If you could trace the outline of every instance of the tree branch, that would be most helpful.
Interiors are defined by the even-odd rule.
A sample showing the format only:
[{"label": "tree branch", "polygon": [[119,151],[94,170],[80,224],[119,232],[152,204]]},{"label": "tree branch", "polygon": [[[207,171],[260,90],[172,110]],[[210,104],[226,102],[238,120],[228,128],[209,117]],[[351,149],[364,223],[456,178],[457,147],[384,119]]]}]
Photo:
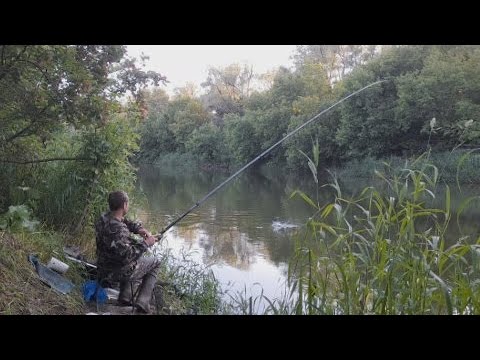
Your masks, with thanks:
[{"label": "tree branch", "polygon": [[12,141],[18,137],[19,137],[25,133],[28,130],[35,124],[36,120],[33,120],[29,125],[20,131],[12,135],[12,136],[5,140],[5,143],[8,143]]},{"label": "tree branch", "polygon": [[21,136],[22,135],[34,125],[40,117],[42,115],[46,112],[47,108],[48,107],[45,107],[38,113],[36,118],[33,120],[31,122],[28,126],[16,133],[11,136],[7,139],[6,138],[5,143],[8,143],[12,141],[16,138]]},{"label": "tree branch", "polygon": [[5,160],[0,159],[0,162],[3,163],[24,164],[38,163],[54,161],[93,161],[96,159],[90,158],[85,158],[79,157],[75,158],[71,158],[57,157],[59,158],[54,158],[35,160],[25,161]]},{"label": "tree branch", "polygon": [[[21,52],[16,56],[14,60],[9,63],[0,73],[0,80],[1,80],[5,77],[8,72],[13,66],[14,63],[17,62],[20,57],[26,52],[28,45],[25,45]],[[4,61],[3,57],[4,55],[5,44],[4,47],[2,49],[2,61]],[[2,63],[2,68],[4,64],[5,63]]]}]

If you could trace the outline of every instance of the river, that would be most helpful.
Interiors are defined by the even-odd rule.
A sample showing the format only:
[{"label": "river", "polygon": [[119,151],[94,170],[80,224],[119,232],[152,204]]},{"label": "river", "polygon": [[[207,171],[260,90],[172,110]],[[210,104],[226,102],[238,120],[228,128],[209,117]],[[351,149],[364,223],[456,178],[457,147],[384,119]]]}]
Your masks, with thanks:
[{"label": "river", "polygon": [[[165,234],[163,242],[178,257],[182,252],[188,252],[194,261],[210,267],[224,290],[243,293],[245,297],[257,297],[261,292],[270,299],[281,296],[285,289],[289,261],[294,250],[295,234],[314,211],[299,197],[289,198],[293,191],[299,189],[315,197],[314,183],[311,177],[298,178],[274,169],[255,167],[248,170],[223,188]],[[148,201],[140,215],[141,219],[150,224],[156,224],[158,229],[168,224],[231,174],[223,172],[209,172],[192,169],[178,171],[174,169],[149,166],[143,166],[139,169],[137,186],[146,194]],[[456,211],[461,205],[462,199],[478,194],[478,186],[463,186],[461,195],[452,184],[452,225],[449,230],[449,237],[453,242],[461,236],[456,225]],[[476,202],[461,213],[460,222],[464,233],[479,234],[480,210]],[[339,183],[348,194],[358,193],[368,183],[354,179],[345,179]],[[319,193],[320,200],[323,204],[333,199],[333,191],[324,186]],[[439,207],[444,205],[444,188],[439,188],[437,194]],[[265,304],[258,303],[257,311],[261,311]],[[320,183],[325,183],[329,179],[320,179]]]}]

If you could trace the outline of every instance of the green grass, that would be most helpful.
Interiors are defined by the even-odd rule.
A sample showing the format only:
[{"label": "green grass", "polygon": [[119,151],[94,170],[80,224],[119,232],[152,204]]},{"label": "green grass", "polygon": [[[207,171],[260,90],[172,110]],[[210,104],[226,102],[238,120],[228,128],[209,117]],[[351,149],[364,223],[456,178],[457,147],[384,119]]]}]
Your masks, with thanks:
[{"label": "green grass", "polygon": [[[0,314],[34,314],[38,315],[79,314],[84,314],[86,311],[81,294],[82,274],[83,270],[63,257],[62,245],[63,239],[60,234],[46,231],[9,233],[0,231]],[[76,285],[73,291],[67,295],[61,295],[42,283],[32,265],[27,261],[28,254],[37,254],[41,263],[46,263],[53,256],[71,265],[65,276]]]},{"label": "green grass", "polygon": [[[0,233],[0,314],[86,314],[88,310],[83,300],[81,290],[83,284],[86,280],[86,275],[82,266],[65,258],[63,252],[64,236],[57,232],[41,230],[34,232],[17,232],[13,234],[5,231]],[[157,286],[154,293],[157,306],[158,314],[184,314],[195,315],[224,313],[220,287],[211,270],[198,264],[191,259],[191,254],[183,253],[180,259],[175,259],[167,249],[155,254],[161,258],[161,269]],[[72,293],[65,295],[60,295],[40,281],[37,274],[27,258],[29,254],[36,254],[42,264],[46,264],[53,255],[71,266],[65,276],[76,285]]]},{"label": "green grass", "polygon": [[162,299],[157,299],[157,303],[166,313],[173,314],[187,314],[194,315],[217,314],[223,312],[222,308],[221,291],[219,283],[212,271],[205,266],[199,264],[192,259],[192,254],[182,252],[180,258],[175,258],[169,249],[161,248],[155,251],[155,255],[161,259],[161,269],[159,275]]},{"label": "green grass", "polygon": [[[301,313],[346,314],[480,314],[479,272],[480,239],[466,235],[456,239],[446,239],[447,226],[457,226],[451,220],[451,207],[450,192],[447,188],[444,208],[430,208],[427,201],[433,197],[440,177],[438,168],[430,163],[427,154],[400,168],[385,167],[385,172],[376,171],[376,175],[385,185],[381,191],[374,187],[366,187],[358,198],[343,198],[339,188],[334,202],[322,206],[309,221],[303,238],[299,239],[290,277],[291,281],[298,289],[297,311]],[[457,218],[473,199],[466,198],[457,213]]]}]

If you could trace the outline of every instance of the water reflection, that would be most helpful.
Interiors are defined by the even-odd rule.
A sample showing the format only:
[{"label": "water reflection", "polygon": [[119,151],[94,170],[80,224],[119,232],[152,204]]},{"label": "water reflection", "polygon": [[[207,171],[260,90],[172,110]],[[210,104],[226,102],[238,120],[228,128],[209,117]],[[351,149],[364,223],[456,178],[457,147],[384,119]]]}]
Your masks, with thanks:
[{"label": "water reflection", "polygon": [[[177,236],[189,245],[197,241],[205,250],[205,262],[222,261],[233,266],[245,269],[254,261],[253,257],[258,255],[277,265],[288,261],[292,250],[289,228],[275,231],[275,224],[282,223],[301,225],[312,211],[300,200],[287,198],[291,192],[282,181],[273,181],[255,171],[242,175],[189,215],[175,227]],[[227,175],[197,172],[189,176],[157,168],[142,168],[139,174],[139,186],[147,195],[149,203],[142,216],[158,228],[163,227],[188,208],[215,186],[227,177]]]},{"label": "water reflection", "polygon": [[[280,174],[263,174],[256,169],[243,174],[220,191],[169,231],[165,236],[165,241],[174,253],[180,254],[182,249],[186,249],[193,253],[196,260],[211,267],[218,279],[225,285],[230,283],[234,290],[245,291],[250,295],[258,294],[260,287],[253,284],[260,283],[266,295],[272,298],[280,294],[277,290],[282,289],[287,273],[287,265],[293,250],[292,232],[293,228],[279,229],[272,225],[285,223],[301,226],[312,211],[300,200],[295,199],[289,200],[292,184],[287,184]],[[142,167],[139,172],[138,185],[148,197],[148,204],[140,216],[149,226],[159,230],[188,208],[226,178],[229,174],[198,172],[185,174],[166,169],[151,167]]]}]

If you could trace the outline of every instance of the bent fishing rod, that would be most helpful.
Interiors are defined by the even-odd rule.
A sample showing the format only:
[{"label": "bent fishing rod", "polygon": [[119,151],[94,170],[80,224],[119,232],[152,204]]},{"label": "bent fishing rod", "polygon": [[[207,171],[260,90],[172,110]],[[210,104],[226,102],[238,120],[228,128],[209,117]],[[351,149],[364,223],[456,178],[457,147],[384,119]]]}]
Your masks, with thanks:
[{"label": "bent fishing rod", "polygon": [[180,221],[191,212],[202,204],[210,197],[237,176],[245,170],[270,152],[279,145],[318,118],[322,115],[338,105],[349,98],[375,85],[388,81],[389,79],[384,80],[380,80],[370,84],[354,92],[338,101],[312,118],[289,133],[280,140],[252,160],[212,190],[201,199],[193,205],[186,211],[162,230],[159,234],[152,235],[158,239],[160,239],[163,234]]}]

